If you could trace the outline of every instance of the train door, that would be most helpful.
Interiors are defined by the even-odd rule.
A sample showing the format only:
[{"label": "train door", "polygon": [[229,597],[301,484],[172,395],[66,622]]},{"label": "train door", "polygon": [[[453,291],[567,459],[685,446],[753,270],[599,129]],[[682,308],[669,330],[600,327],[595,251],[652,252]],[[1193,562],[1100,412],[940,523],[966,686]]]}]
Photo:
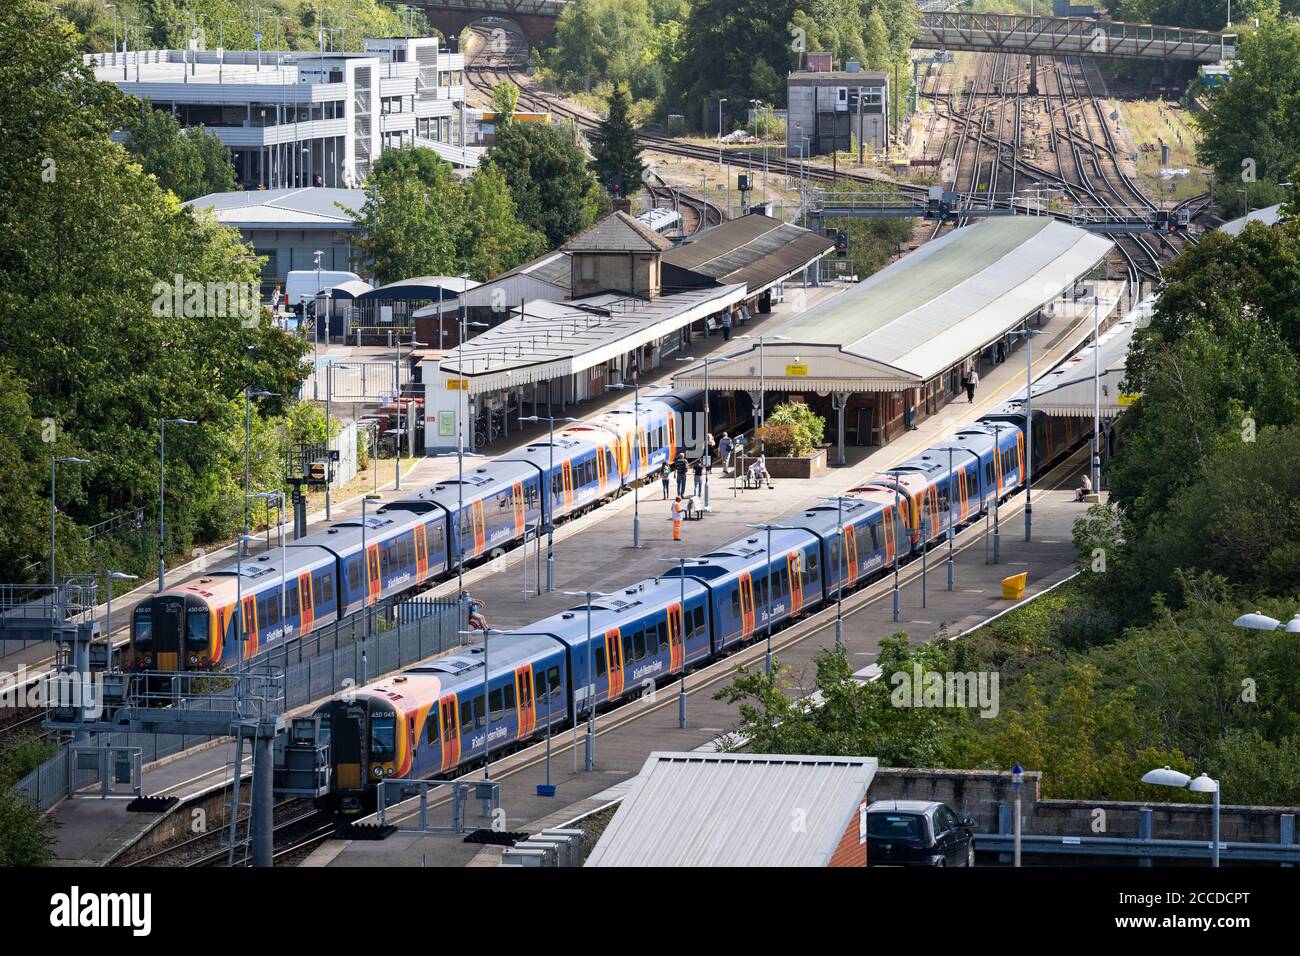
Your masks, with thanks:
[{"label": "train door", "polygon": [[747,640],[753,635],[756,625],[752,578],[750,572],[744,572],[740,575],[739,584],[739,590],[741,609],[741,640]]},{"label": "train door", "polygon": [[1016,436],[1017,446],[1017,453],[1018,473],[1019,483],[1024,484],[1026,479],[1025,460],[1025,452],[1024,431],[1019,431]]},{"label": "train door", "polygon": [[452,769],[460,762],[461,743],[458,700],[454,692],[439,699],[439,719],[441,746],[441,755],[440,770],[445,771]]},{"label": "train door", "polygon": [[927,542],[934,539],[938,531],[941,527],[939,520],[939,509],[937,488],[932,485],[927,490],[926,494],[929,510],[929,514]]},{"label": "train door", "polygon": [[250,595],[243,598],[243,621],[246,640],[244,658],[252,656],[258,648],[258,627],[256,597]]},{"label": "train door", "polygon": [[361,791],[365,782],[363,768],[366,763],[364,727],[365,709],[361,703],[339,705],[331,716],[330,737],[330,752],[336,791]]},{"label": "train door", "polygon": [[668,446],[667,450],[669,463],[673,462],[676,457],[677,444],[675,415],[670,411],[667,416],[667,424]]},{"label": "train door", "polygon": [[526,519],[524,492],[522,482],[515,482],[512,487],[512,496],[515,534],[515,538],[522,538],[525,529]]},{"label": "train door", "polygon": [[790,612],[792,617],[800,613],[803,605],[803,554],[797,550],[787,553],[787,568],[789,576],[790,596],[791,607]]},{"label": "train door", "polygon": [[298,595],[300,618],[300,626],[299,633],[304,636],[310,632],[314,624],[314,606],[310,572],[306,572],[298,576]]},{"label": "train door", "polygon": [[995,445],[993,456],[995,475],[995,480],[996,494],[1000,497],[1003,487],[1002,450],[1000,446]]},{"label": "train door", "polygon": [[885,563],[892,563],[897,545],[894,527],[895,512],[892,505],[886,507],[883,511],[883,527],[885,546]]},{"label": "train door", "polygon": [[845,564],[842,570],[847,579],[847,583],[850,587],[857,583],[859,564],[857,545],[857,531],[852,525],[845,527],[842,543]]},{"label": "train door", "polygon": [[606,446],[600,445],[597,450],[596,461],[596,467],[599,491],[603,494],[607,486],[608,480],[608,464],[607,460],[608,450]]},{"label": "train door", "polygon": [[638,456],[642,475],[648,467],[648,459],[649,457],[647,431],[644,426],[640,426],[637,430]]},{"label": "train door", "polygon": [[605,639],[608,683],[607,700],[612,700],[622,695],[624,684],[623,659],[621,637],[621,632],[619,628],[614,628],[605,632]]},{"label": "train door", "polygon": [[968,516],[969,510],[967,473],[964,468],[958,473],[958,484],[960,500],[960,520],[964,522]]},{"label": "train door", "polygon": [[373,544],[367,547],[366,563],[367,567],[367,577],[366,600],[367,606],[374,603],[379,597],[382,583],[380,569],[379,545]]},{"label": "train door", "polygon": [[668,605],[667,611],[667,623],[670,657],[670,672],[678,672],[684,667],[684,638],[682,605],[678,603]]},{"label": "train door", "polygon": [[475,551],[474,556],[479,557],[486,549],[486,524],[483,500],[479,499],[471,503],[471,517]]},{"label": "train door", "polygon": [[565,509],[566,513],[571,512],[573,508],[573,484],[572,465],[571,460],[566,460],[562,462],[562,481]]},{"label": "train door", "polygon": [[531,735],[536,725],[536,706],[534,694],[534,677],[531,663],[515,669],[515,676],[518,723],[517,738],[522,740]]},{"label": "train door", "polygon": [[414,535],[416,562],[417,578],[422,581],[428,574],[427,535],[425,526],[421,524],[414,529]]}]

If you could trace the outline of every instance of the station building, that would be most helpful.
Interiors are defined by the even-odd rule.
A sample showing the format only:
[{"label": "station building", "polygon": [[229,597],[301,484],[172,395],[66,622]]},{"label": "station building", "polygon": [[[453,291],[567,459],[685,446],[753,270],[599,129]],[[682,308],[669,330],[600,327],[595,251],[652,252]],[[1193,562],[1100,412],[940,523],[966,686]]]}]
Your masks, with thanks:
[{"label": "station building", "polygon": [[[1057,317],[1091,326],[1093,288],[1085,280],[1102,272],[1112,241],[1047,217],[994,217],[954,231],[895,262],[859,284],[741,347],[724,361],[709,363],[710,389],[750,391],[758,408],[760,393],[767,392],[766,408],[788,397],[804,401],[827,419],[844,463],[844,446],[879,446],[895,438],[912,424],[937,412],[963,392],[963,374],[971,367],[982,373],[1001,358],[1007,359],[1016,344],[1009,334]],[[704,367],[696,364],[673,377],[674,386],[704,387]],[[1118,295],[1102,299],[1103,322],[1114,313]]]},{"label": "station building", "polygon": [[[757,312],[769,310],[787,280],[802,278],[834,244],[827,238],[755,213],[703,231],[693,241],[678,246],[623,211],[614,213],[554,252],[462,294],[466,321],[490,325],[486,332],[469,325],[465,342],[422,361],[421,378],[426,384],[426,448],[432,451],[456,448],[456,412],[464,416],[466,443],[471,448],[509,434],[514,419],[533,414],[563,414],[570,404],[599,396],[608,386],[632,384],[641,371],[657,368],[689,347],[692,337],[719,330],[723,313],[729,312],[737,331]],[[415,313],[416,323],[433,312],[433,306]],[[443,325],[450,328],[453,318],[443,309]]]}]

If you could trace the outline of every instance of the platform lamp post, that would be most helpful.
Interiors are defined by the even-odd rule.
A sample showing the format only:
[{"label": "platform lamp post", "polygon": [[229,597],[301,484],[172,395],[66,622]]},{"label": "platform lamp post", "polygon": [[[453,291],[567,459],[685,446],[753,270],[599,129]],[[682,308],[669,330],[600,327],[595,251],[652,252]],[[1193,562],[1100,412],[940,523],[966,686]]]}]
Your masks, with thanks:
[{"label": "platform lamp post", "polygon": [[1094,427],[1092,443],[1091,472],[1093,492],[1099,494],[1101,488],[1100,469],[1101,465],[1100,446],[1101,437],[1100,414],[1100,354],[1099,331],[1099,296],[1093,294],[1093,325],[1094,373]]},{"label": "platform lamp post", "polygon": [[[583,597],[585,601],[587,638],[587,678],[584,696],[587,714],[587,727],[584,745],[584,770],[593,771],[596,730],[593,637],[591,612],[593,599],[608,596],[603,592],[587,590],[585,591],[565,591],[566,596]],[[577,732],[576,711],[576,693],[575,695],[574,750],[575,773],[577,756],[576,737]]]},{"label": "platform lamp post", "polygon": [[[691,362],[700,361],[704,368],[704,454],[709,455],[711,464],[712,457],[709,451],[708,440],[711,433],[711,425],[709,387],[709,365],[735,358],[734,354],[698,360],[692,357],[676,358],[677,362]],[[709,469],[706,467],[704,475],[704,508],[708,509],[710,504]]]},{"label": "platform lamp post", "polygon": [[820,500],[829,502],[834,500],[837,511],[837,534],[840,557],[837,570],[835,637],[836,652],[841,653],[844,649],[842,630],[842,603],[844,579],[847,575],[847,567],[848,559],[845,544],[845,530],[843,522],[843,496],[827,497],[821,495]]},{"label": "platform lamp post", "polygon": [[682,648],[682,664],[679,676],[678,707],[678,729],[686,729],[686,690],[685,685],[686,663],[686,640],[688,628],[687,623],[685,586],[686,580],[686,567],[688,563],[706,564],[705,558],[663,558],[662,560],[679,566],[680,590],[680,628],[679,637]]},{"label": "platform lamp post", "polygon": [[[158,592],[165,590],[165,429],[167,425],[196,425],[197,421],[181,418],[162,418],[160,422],[159,469],[160,479],[158,537],[159,544],[158,567]],[[244,532],[248,533],[246,508]]]},{"label": "platform lamp post", "polygon": [[1296,614],[1290,621],[1285,624],[1276,619],[1257,612],[1253,612],[1241,616],[1234,620],[1234,626],[1242,628],[1271,631],[1280,629],[1289,634],[1300,634],[1300,614]]},{"label": "platform lamp post", "polygon": [[[640,480],[639,469],[642,450],[640,439],[639,420],[639,374],[633,384],[634,394],[634,429],[632,449],[633,465],[634,471],[632,489],[634,500],[633,535],[633,548],[638,550],[640,546],[639,539],[639,484]],[[620,390],[629,387],[624,383],[612,383],[606,387]]]},{"label": "platform lamp post", "polygon": [[1026,497],[1025,510],[1025,542],[1032,541],[1032,478],[1033,444],[1032,393],[1033,380],[1032,365],[1032,341],[1034,336],[1043,334],[1041,330],[1025,328],[1024,330],[1008,332],[1009,336],[1026,339],[1026,392],[1025,439],[1026,443],[1025,476]]},{"label": "platform lamp post", "polygon": [[286,583],[287,547],[284,524],[283,494],[279,491],[266,491],[254,493],[248,497],[263,501],[268,509],[268,540],[270,519],[269,510],[271,502],[275,502],[278,508],[280,529],[279,533],[281,560],[280,616],[282,624],[286,616]]},{"label": "platform lamp post", "polygon": [[243,388],[245,411],[245,456],[244,487],[245,501],[244,505],[243,536],[248,536],[249,530],[249,515],[247,501],[247,496],[250,490],[250,431],[251,415],[250,398],[261,398],[278,397],[278,393],[271,392],[258,388],[254,389],[247,385]]},{"label": "platform lamp post", "polygon": [[765,341],[769,339],[789,342],[789,337],[773,334],[756,336],[745,334],[736,337],[741,339],[752,340],[756,339],[759,343],[760,359],[760,430],[760,453],[765,453],[765,441],[763,434],[766,425],[765,406],[766,399],[765,386]]},{"label": "platform lamp post", "polygon": [[778,524],[764,523],[762,524],[747,524],[746,527],[758,530],[765,530],[767,537],[767,562],[766,591],[767,595],[766,622],[765,673],[770,681],[773,673],[772,658],[772,596],[773,596],[771,535],[773,530],[783,531],[798,530]]},{"label": "platform lamp post", "polygon": [[326,367],[326,438],[327,466],[325,490],[325,502],[326,520],[332,520],[331,505],[331,490],[334,474],[332,455],[330,447],[332,426],[332,384],[335,371],[340,368],[350,371],[356,367],[347,363],[340,363],[336,364],[331,362]]},{"label": "platform lamp post", "polygon": [[380,500],[380,495],[373,493],[362,495],[361,504],[361,541],[362,575],[364,590],[365,627],[362,636],[361,671],[361,685],[367,683],[367,665],[366,642],[369,636],[372,619],[370,611],[371,603],[370,572],[369,556],[366,549],[367,525],[367,507],[370,501]]},{"label": "platform lamp post", "polygon": [[719,125],[718,134],[718,160],[719,170],[721,171],[723,167],[723,145],[722,141],[723,135],[723,105],[728,102],[727,98],[723,97],[719,99],[718,106]]},{"label": "platform lamp post", "polygon": [[1000,561],[1000,540],[999,509],[1001,486],[1001,458],[1000,435],[1001,423],[994,423],[993,427],[995,438],[994,454],[997,459],[995,463],[995,473],[998,477],[993,503],[993,553],[992,562],[997,565]]},{"label": "platform lamp post", "polygon": [[[484,677],[483,681],[484,731],[484,769],[483,778],[486,782],[491,779],[490,771],[491,749],[490,737],[491,729],[491,716],[489,674],[489,636],[503,636],[511,632],[493,628],[482,628],[483,629],[460,630],[460,635],[469,637],[480,635],[483,639],[483,655]],[[484,801],[485,817],[487,814],[487,800]]]},{"label": "platform lamp post", "polygon": [[947,493],[948,527],[947,590],[954,591],[955,575],[954,550],[954,487],[953,450],[950,446],[948,450],[949,464],[949,479]]},{"label": "platform lamp post", "polygon": [[1011,774],[1014,799],[1013,844],[1013,867],[1017,868],[1021,867],[1021,801],[1024,771],[1018,762],[1013,765]]},{"label": "platform lamp post", "polygon": [[[401,379],[402,357],[402,342],[399,334],[397,341],[397,357],[395,365],[395,377],[397,416],[397,430],[395,444],[396,453],[395,462],[395,490],[401,491],[401,447],[403,443],[402,424],[402,390]],[[413,349],[417,347],[427,347],[427,343],[417,342],[412,334],[412,340],[408,343]],[[409,429],[410,424],[408,415],[408,427]]]},{"label": "platform lamp post", "polygon": [[535,423],[547,420],[549,427],[549,459],[548,474],[544,496],[547,503],[546,517],[547,547],[546,576],[546,589],[548,593],[554,591],[553,514],[555,500],[554,429],[556,421],[567,423],[574,423],[580,420],[569,417],[543,416],[534,415],[517,419],[521,423]]},{"label": "platform lamp post", "polygon": [[[464,565],[463,542],[459,541],[459,533],[464,509],[463,488],[464,436],[463,418],[461,410],[462,404],[468,403],[468,396],[458,396],[456,405],[457,455],[457,490],[458,494],[457,527],[459,553],[457,567],[458,601],[464,602],[464,592],[463,571]],[[467,381],[463,376],[463,350],[469,327],[488,328],[488,323],[468,322],[465,307],[462,302],[460,312],[460,329],[457,347],[457,369],[458,391],[467,391]]]},{"label": "platform lamp post", "polygon": [[1220,867],[1220,782],[1203,773],[1195,778],[1166,766],[1162,768],[1153,769],[1142,776],[1141,782],[1154,785],[1166,786],[1198,793],[1209,793],[1213,794],[1212,807],[1212,866],[1216,868]]},{"label": "platform lamp post", "polygon": [[138,576],[122,572],[108,571],[106,575],[107,585],[106,622],[105,641],[108,647],[106,659],[111,664],[112,650],[112,623],[111,610],[113,594],[113,582],[120,580],[137,580]]},{"label": "platform lamp post", "polygon": [[245,546],[253,540],[250,535],[241,533],[236,539],[236,560],[237,564],[236,573],[237,597],[235,608],[235,634],[237,653],[237,663],[243,664],[244,659],[244,639],[245,635],[243,598],[242,589],[242,562]]}]

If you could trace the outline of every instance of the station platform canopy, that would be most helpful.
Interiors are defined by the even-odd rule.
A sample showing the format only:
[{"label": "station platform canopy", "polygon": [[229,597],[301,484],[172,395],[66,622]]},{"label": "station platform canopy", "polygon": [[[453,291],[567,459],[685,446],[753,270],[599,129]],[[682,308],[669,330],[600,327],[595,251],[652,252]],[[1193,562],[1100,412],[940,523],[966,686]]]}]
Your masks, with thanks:
[{"label": "station platform canopy", "polygon": [[[922,385],[987,348],[1060,297],[1105,260],[1113,242],[1046,216],[995,217],[957,230],[927,244],[848,290],[774,330],[761,346],[756,340],[724,361],[709,363],[710,388],[752,390],[760,385],[773,392],[814,391],[829,393],[892,392]],[[676,386],[703,387],[705,368],[698,364],[673,377]]]},{"label": "station platform canopy", "polygon": [[1275,204],[1264,208],[1253,210],[1246,215],[1225,223],[1219,227],[1220,231],[1236,236],[1240,234],[1249,222],[1259,222],[1265,225],[1270,226],[1277,224],[1281,218],[1281,204]]},{"label": "station platform canopy", "polygon": [[[1033,409],[1052,416],[1087,417],[1098,411],[1102,419],[1114,419],[1137,398],[1121,390],[1126,370],[1127,355],[1134,333],[1148,324],[1155,304],[1155,295],[1147,295],[1129,313],[1100,336],[1100,349],[1096,349],[1090,344],[1076,353],[1070,360],[1036,381],[1033,387]],[[1023,388],[1009,403],[1017,407],[1023,406],[1026,396]]]},{"label": "station platform canopy", "polygon": [[427,300],[442,301],[455,298],[476,287],[480,284],[464,277],[442,276],[421,276],[396,281],[375,288],[357,297],[361,301]]},{"label": "station platform canopy", "polygon": [[448,352],[441,363],[442,374],[466,381],[464,388],[471,396],[568,376],[605,363],[702,320],[743,300],[746,292],[744,285],[726,285],[688,291],[645,299],[621,293],[603,293],[565,302],[535,300],[510,309],[512,317]]},{"label": "station platform canopy", "polygon": [[749,296],[757,295],[804,270],[834,248],[834,242],[821,234],[754,212],[703,230],[678,247],[666,251],[662,258],[665,286],[679,288],[711,281],[723,284],[746,284]]}]

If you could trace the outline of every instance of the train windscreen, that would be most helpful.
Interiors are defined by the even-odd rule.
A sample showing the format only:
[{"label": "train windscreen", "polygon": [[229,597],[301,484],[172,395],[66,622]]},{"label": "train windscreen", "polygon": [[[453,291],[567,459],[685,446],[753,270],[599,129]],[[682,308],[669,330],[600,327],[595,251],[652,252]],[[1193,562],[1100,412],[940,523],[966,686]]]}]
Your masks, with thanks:
[{"label": "train windscreen", "polygon": [[370,760],[378,762],[390,761],[396,757],[396,715],[392,712],[375,711],[371,713],[370,722],[371,731],[370,736]]}]

